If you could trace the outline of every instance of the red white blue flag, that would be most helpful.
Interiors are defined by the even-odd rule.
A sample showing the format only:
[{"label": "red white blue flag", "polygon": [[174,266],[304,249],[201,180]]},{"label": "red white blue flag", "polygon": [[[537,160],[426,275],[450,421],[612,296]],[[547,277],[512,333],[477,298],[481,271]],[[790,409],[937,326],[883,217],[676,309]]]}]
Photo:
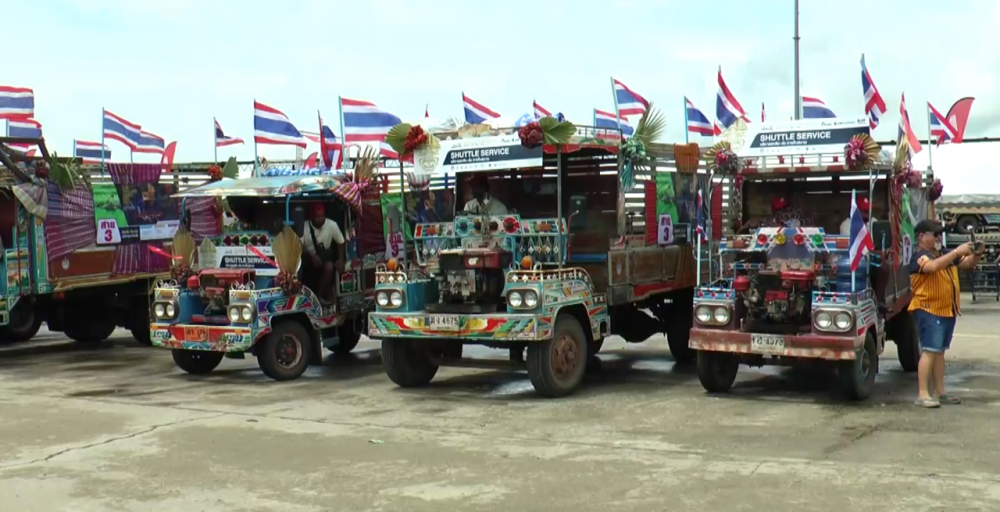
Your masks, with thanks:
[{"label": "red white blue flag", "polygon": [[905,103],[905,94],[902,93],[900,107],[900,121],[897,140],[902,141],[904,136],[908,143],[909,158],[911,158],[922,150],[919,139],[915,134],[911,125]]},{"label": "red white blue flag", "polygon": [[722,76],[720,67],[718,74],[718,87],[716,119],[721,123],[722,128],[728,128],[738,119],[742,119],[749,124],[749,119],[748,119],[743,108],[725,83]]},{"label": "red white blue flag", "polygon": [[857,270],[863,257],[870,252],[874,250],[874,244],[870,233],[857,205],[856,192],[852,190],[852,196],[850,220],[850,234],[849,253],[850,267],[852,272]]},{"label": "red white blue flag", "polygon": [[642,115],[649,107],[649,102],[642,96],[629,88],[623,83],[616,79],[612,78],[617,108],[617,114],[622,117],[634,115]]},{"label": "red white blue flag", "polygon": [[878,125],[880,116],[885,114],[886,110],[886,106],[873,81],[866,67],[864,55],[863,54],[861,59],[862,73],[862,80],[863,92],[865,103],[865,110],[866,114],[869,118],[870,129],[874,130]]},{"label": "red white blue flag", "polygon": [[837,118],[833,111],[826,106],[825,103],[818,98],[802,96],[802,118],[807,119],[832,118]]},{"label": "red white blue flag", "polygon": [[543,117],[547,117],[552,116],[551,112],[546,109],[537,103],[537,101],[533,101],[533,105],[534,115],[535,119],[539,119]]},{"label": "red white blue flag", "polygon": [[216,147],[221,147],[238,144],[244,144],[244,140],[242,138],[227,136],[224,132],[217,120],[214,120],[215,130],[215,141]]},{"label": "red white blue flag", "polygon": [[30,118],[34,116],[34,101],[33,90],[29,88],[6,86],[0,85],[0,119],[7,119]]},{"label": "red white blue flag", "polygon": [[292,145],[305,148],[307,144],[306,140],[285,114],[274,108],[254,100],[254,143],[259,144],[286,145]]},{"label": "red white blue flag", "polygon": [[930,114],[930,129],[931,137],[936,137],[938,145],[946,143],[959,142],[958,131],[946,117],[941,114],[928,102],[928,107]]},{"label": "red white blue flag", "polygon": [[470,98],[462,93],[466,122],[470,124],[480,124],[485,122],[490,119],[498,119],[501,115],[482,104]]},{"label": "red white blue flag", "polygon": [[712,125],[705,114],[695,107],[689,99],[685,98],[686,107],[687,131],[705,136],[712,136],[714,133]]}]

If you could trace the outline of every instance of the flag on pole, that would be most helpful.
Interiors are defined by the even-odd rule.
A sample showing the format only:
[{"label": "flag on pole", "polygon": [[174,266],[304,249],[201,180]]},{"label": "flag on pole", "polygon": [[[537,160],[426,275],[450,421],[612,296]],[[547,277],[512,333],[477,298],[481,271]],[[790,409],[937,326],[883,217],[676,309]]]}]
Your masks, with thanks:
[{"label": "flag on pole", "polygon": [[307,145],[306,140],[285,114],[274,108],[254,100],[254,144],[289,145],[297,146],[304,149]]},{"label": "flag on pole", "polygon": [[724,81],[721,72],[721,65],[718,72],[718,84],[719,88],[717,96],[717,105],[716,118],[721,124],[723,128],[728,128],[738,119],[742,119],[749,124],[749,119],[748,119],[743,108],[732,93]]},{"label": "flag on pole", "polygon": [[900,112],[900,121],[897,140],[900,141],[905,137],[908,143],[909,157],[911,158],[922,150],[919,140],[912,129],[905,103],[905,93],[901,95]]},{"label": "flag on pole", "polygon": [[802,115],[804,119],[837,118],[831,109],[827,108],[824,102],[817,98],[804,96],[801,98],[803,111]]},{"label": "flag on pole", "polygon": [[165,148],[165,142],[163,138],[141,129],[139,141],[133,151],[139,153],[147,153],[162,154]]},{"label": "flag on pole", "polygon": [[718,137],[716,136],[721,136],[722,132],[722,128],[720,125],[718,120],[715,120],[713,126],[713,130],[712,135]]},{"label": "flag on pole", "polygon": [[594,115],[595,125],[597,128],[614,129],[620,129],[623,136],[627,138],[634,133],[634,129],[623,116],[620,125],[614,113],[603,111],[598,109],[594,109]]},{"label": "flag on pole", "polygon": [[42,125],[36,120],[28,118],[18,118],[16,119],[8,119],[8,136],[22,138],[42,138]]},{"label": "flag on pole", "polygon": [[709,122],[707,116],[695,107],[689,99],[685,98],[687,114],[687,131],[705,136],[712,136],[714,132],[712,123]]},{"label": "flag on pole", "polygon": [[496,119],[501,117],[501,115],[482,104],[470,98],[463,93],[462,95],[466,122],[470,124],[480,124],[490,119]]},{"label": "flag on pole", "polygon": [[552,115],[551,112],[546,109],[537,103],[537,101],[533,101],[533,105],[534,115],[535,119],[539,119],[543,117],[547,117]]},{"label": "flag on pole", "polygon": [[425,113],[424,117],[427,118],[429,118],[429,104],[425,104]]},{"label": "flag on pole", "polygon": [[622,82],[612,77],[615,95],[617,102],[618,115],[623,117],[633,115],[642,115],[649,107],[649,102],[642,96],[629,88]]},{"label": "flag on pole", "polygon": [[960,142],[957,129],[952,124],[946,117],[942,115],[928,102],[927,106],[930,112],[930,132],[932,137],[936,137],[938,146],[945,143],[956,143]]},{"label": "flag on pole", "polygon": [[874,244],[870,233],[857,205],[856,195],[856,191],[852,190],[850,222],[849,253],[850,266],[852,273],[857,270],[863,257],[870,252],[874,250]]},{"label": "flag on pole", "polygon": [[878,126],[880,116],[885,114],[886,110],[886,106],[872,79],[866,67],[864,54],[861,59],[863,92],[865,103],[865,111],[869,119],[870,128],[873,130]]},{"label": "flag on pole", "polygon": [[379,143],[381,155],[390,158],[398,159],[398,154],[384,141],[388,132],[392,127],[401,122],[400,118],[392,114],[382,110],[373,103],[368,101],[340,98],[341,108],[343,119],[343,143],[347,144],[358,143]]},{"label": "flag on pole", "polygon": [[766,122],[766,118],[765,107],[764,103],[762,101],[761,112],[761,122]]},{"label": "flag on pole", "polygon": [[242,138],[226,136],[217,120],[216,119],[215,122],[215,141],[216,147],[221,147],[238,144],[244,144],[244,140]]},{"label": "flag on pole", "polygon": [[[98,142],[83,141],[79,140],[74,140],[74,145],[73,154],[75,158],[80,158],[84,164],[100,164],[102,157],[102,144]],[[111,156],[111,150],[105,145],[103,148],[103,156],[105,160],[110,160]]]},{"label": "flag on pole", "polygon": [[29,88],[6,86],[0,85],[0,119],[7,119],[30,118],[34,116],[34,101],[33,90]]},{"label": "flag on pole", "polygon": [[949,110],[946,116],[946,118],[954,129],[955,128],[957,135],[952,142],[959,143],[964,139],[964,133],[974,99],[973,97],[965,97],[955,102]]},{"label": "flag on pole", "polygon": [[140,125],[131,122],[104,109],[103,117],[103,135],[105,139],[109,139],[117,141],[125,145],[134,151],[140,142],[142,131]]},{"label": "flag on pole", "polygon": [[319,116],[320,132],[319,142],[320,144],[320,154],[327,169],[341,169],[343,158],[343,145],[339,138],[336,136],[330,127],[324,124],[322,118]]}]

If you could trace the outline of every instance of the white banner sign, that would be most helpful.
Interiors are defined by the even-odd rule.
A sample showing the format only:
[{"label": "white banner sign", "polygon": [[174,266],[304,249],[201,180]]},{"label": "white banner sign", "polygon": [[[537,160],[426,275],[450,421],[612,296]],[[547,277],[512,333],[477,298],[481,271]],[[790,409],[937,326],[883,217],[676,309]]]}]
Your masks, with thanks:
[{"label": "white banner sign", "polygon": [[658,242],[659,245],[667,245],[673,243],[674,237],[674,232],[671,215],[667,214],[661,214],[659,217]]},{"label": "white banner sign", "polygon": [[496,170],[532,167],[540,167],[542,163],[542,146],[530,149],[523,146],[518,135],[509,135],[478,137],[453,140],[440,140],[440,148],[420,150],[414,154],[415,170],[419,173]]},{"label": "white banner sign", "polygon": [[[245,246],[217,246],[214,251],[215,268],[226,269],[255,269],[257,275],[268,276],[277,276],[279,269],[251,251]],[[273,250],[270,246],[260,246],[254,248],[269,258],[274,259]]]},{"label": "white banner sign", "polygon": [[737,152],[740,157],[763,157],[767,156],[821,154],[843,153],[844,148],[854,135],[863,134],[871,135],[867,116],[857,118],[843,118],[811,119],[774,123],[749,124],[745,145]]}]

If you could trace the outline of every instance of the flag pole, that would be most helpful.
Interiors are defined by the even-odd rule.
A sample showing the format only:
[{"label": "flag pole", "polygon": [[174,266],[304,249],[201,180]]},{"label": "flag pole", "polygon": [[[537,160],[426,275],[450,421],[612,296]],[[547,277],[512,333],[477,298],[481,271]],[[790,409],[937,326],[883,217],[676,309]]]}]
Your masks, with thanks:
[{"label": "flag pole", "polygon": [[[687,105],[687,99],[688,98],[684,97],[684,109],[685,131],[685,144],[689,144],[689,121]],[[700,272],[699,275],[700,277]]]},{"label": "flag pole", "polygon": [[[257,177],[259,172],[259,167],[258,150],[256,140],[256,135],[254,132],[254,157],[253,177]],[[253,128],[256,133],[256,127]],[[256,101],[254,98],[254,102],[256,105]]]},{"label": "flag pole", "polygon": [[[344,130],[344,118],[342,104],[342,97],[338,95],[338,115],[341,133],[341,143],[342,147],[341,154],[341,158],[346,157],[347,161],[350,162],[350,158],[349,149],[346,140],[346,134]],[[342,170],[346,172],[346,167],[342,166]]]},{"label": "flag pole", "polygon": [[[853,301],[853,296],[855,292],[855,283],[856,271],[853,265],[853,261],[848,261],[851,269],[851,283],[852,303]],[[856,206],[856,190],[852,188],[852,201],[850,210],[852,219],[853,219],[853,213]],[[849,244],[853,245],[854,241],[851,238],[851,229],[849,229]],[[848,259],[851,260],[850,251],[849,253]]]},{"label": "flag pole", "polygon": [[215,128],[217,121],[213,115],[213,137],[214,145],[213,143],[214,149],[214,163],[218,165],[218,146],[217,141],[218,143],[217,134]]},{"label": "flag pole", "polygon": [[799,1],[795,0],[794,5],[794,83],[794,90],[795,100],[794,98],[795,113],[794,120],[801,120],[802,108],[800,90],[800,80],[799,49],[800,40],[799,31]]},{"label": "flag pole", "polygon": [[619,127],[619,131],[621,128],[620,123],[621,117],[619,113],[619,108],[617,98],[617,93],[615,87],[614,78],[610,76],[610,79],[615,107],[616,117]]},{"label": "flag pole", "polygon": [[105,169],[105,139],[104,130],[103,126],[106,114],[104,109],[102,107],[102,127],[101,134],[102,132],[101,141],[101,175],[103,179]]},{"label": "flag pole", "polygon": [[932,146],[935,144],[932,138],[931,127],[931,118],[932,118],[929,101],[927,105],[928,133],[928,161],[927,176],[933,177],[932,152]]},{"label": "flag pole", "polygon": [[[320,141],[320,162],[325,162],[325,157],[324,152],[325,140],[323,130],[323,125],[320,111],[321,110],[317,109],[318,130]],[[331,158],[331,166],[334,165]],[[317,166],[320,164],[317,162]]]}]

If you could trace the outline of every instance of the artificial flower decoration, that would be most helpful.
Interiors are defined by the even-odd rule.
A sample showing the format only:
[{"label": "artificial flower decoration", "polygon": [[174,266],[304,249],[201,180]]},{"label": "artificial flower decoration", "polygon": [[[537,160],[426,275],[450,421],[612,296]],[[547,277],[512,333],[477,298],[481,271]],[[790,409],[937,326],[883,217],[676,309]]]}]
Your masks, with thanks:
[{"label": "artificial flower decoration", "polygon": [[215,182],[220,181],[223,177],[223,170],[217,165],[213,165],[208,168],[209,182]]},{"label": "artificial flower decoration", "polygon": [[301,292],[303,286],[296,276],[296,275],[287,270],[280,270],[275,279],[275,284],[284,292],[286,296],[294,296]]},{"label": "artificial flower decoration", "polygon": [[868,134],[860,134],[852,137],[852,138],[845,147],[845,159],[847,166],[850,170],[868,170],[873,166],[880,152],[880,147]]},{"label": "artificial flower decoration", "polygon": [[740,161],[737,155],[732,151],[730,143],[725,140],[714,145],[706,155],[708,160],[710,169],[718,173],[731,174],[735,174],[739,171],[740,165]]},{"label": "artificial flower decoration", "polygon": [[541,125],[538,121],[533,121],[519,128],[518,133],[520,139],[523,146],[530,149],[540,146],[544,141],[544,136]]},{"label": "artificial flower decoration", "polygon": [[939,199],[943,192],[943,186],[940,179],[935,179],[932,185],[928,194],[929,200],[933,202]]}]

